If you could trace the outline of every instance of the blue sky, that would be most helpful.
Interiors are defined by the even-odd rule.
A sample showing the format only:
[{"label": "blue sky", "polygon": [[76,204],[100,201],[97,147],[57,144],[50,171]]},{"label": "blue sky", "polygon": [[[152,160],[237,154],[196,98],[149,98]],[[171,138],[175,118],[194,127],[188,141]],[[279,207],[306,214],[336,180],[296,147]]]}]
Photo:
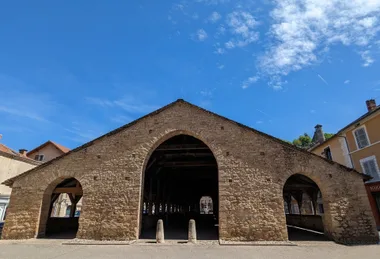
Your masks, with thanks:
[{"label": "blue sky", "polygon": [[20,1],[3,1],[0,12],[0,132],[3,136],[1,142],[14,149],[25,148],[30,149],[50,139],[68,147],[73,148],[180,98],[242,123],[280,138],[290,140],[305,132],[312,134],[315,124],[322,124],[326,132],[335,132],[359,116],[366,112],[365,100],[375,97],[380,104],[380,0],[337,0],[325,1],[315,0],[232,1],[225,0],[157,1]]}]

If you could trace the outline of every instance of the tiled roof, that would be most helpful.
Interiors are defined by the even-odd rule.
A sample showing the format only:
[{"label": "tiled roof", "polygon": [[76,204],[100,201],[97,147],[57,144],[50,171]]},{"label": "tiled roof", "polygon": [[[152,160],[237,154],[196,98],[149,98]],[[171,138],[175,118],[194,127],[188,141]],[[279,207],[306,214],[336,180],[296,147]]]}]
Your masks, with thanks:
[{"label": "tiled roof", "polygon": [[46,142],[35,148],[27,153],[27,157],[28,156],[34,152],[50,144],[54,145],[55,147],[61,151],[61,152],[66,153],[70,151],[70,149],[54,142],[49,140],[49,141]]},{"label": "tiled roof", "polygon": [[6,146],[5,145],[0,143],[0,151],[1,151],[14,155],[21,156],[21,154],[17,152]]}]

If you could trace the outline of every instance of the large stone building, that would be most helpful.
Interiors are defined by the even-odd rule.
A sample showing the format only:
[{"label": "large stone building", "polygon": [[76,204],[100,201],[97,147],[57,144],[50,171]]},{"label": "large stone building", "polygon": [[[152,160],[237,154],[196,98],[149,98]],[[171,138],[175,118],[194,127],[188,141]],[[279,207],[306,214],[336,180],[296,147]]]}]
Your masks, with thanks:
[{"label": "large stone building", "polygon": [[[284,203],[291,196],[299,196],[298,201],[302,201],[302,192],[308,193],[315,209],[319,191],[323,200],[324,212],[319,218],[326,236],[340,243],[376,243],[379,239],[363,181],[366,176],[352,169],[299,149],[280,140],[183,101],[178,100],[129,124],[115,130],[19,176],[6,180],[5,184],[13,188],[9,210],[3,233],[4,239],[14,239],[40,237],[65,230],[73,230],[78,238],[105,240],[135,240],[149,235],[159,217],[165,221],[165,234],[178,233],[185,236],[189,218],[196,218],[199,236],[205,233],[221,240],[237,241],[288,240],[287,224]],[[57,220],[50,217],[53,202],[60,193],[68,193],[75,204],[83,195],[83,204],[81,216]]]}]

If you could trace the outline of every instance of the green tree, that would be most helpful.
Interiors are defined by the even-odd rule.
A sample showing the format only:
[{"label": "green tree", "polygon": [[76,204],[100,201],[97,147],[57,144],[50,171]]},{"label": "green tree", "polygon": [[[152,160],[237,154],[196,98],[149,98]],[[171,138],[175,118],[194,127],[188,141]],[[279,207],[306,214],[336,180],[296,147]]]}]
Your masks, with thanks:
[{"label": "green tree", "polygon": [[296,146],[302,148],[306,149],[310,147],[312,143],[312,138],[306,133],[304,133],[304,134],[300,136],[296,139],[294,139],[292,143]]},{"label": "green tree", "polygon": [[324,136],[326,140],[327,140],[334,136],[336,134],[330,133],[324,133]]}]

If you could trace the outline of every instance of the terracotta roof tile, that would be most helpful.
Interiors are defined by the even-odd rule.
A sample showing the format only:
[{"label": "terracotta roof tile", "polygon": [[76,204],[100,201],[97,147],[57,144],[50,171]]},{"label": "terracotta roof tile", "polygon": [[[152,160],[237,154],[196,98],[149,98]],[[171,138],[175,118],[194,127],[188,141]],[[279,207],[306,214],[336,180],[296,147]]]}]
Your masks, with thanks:
[{"label": "terracotta roof tile", "polygon": [[3,144],[0,143],[0,151],[2,151],[10,154],[15,155],[21,156],[22,155],[8,147]]}]

